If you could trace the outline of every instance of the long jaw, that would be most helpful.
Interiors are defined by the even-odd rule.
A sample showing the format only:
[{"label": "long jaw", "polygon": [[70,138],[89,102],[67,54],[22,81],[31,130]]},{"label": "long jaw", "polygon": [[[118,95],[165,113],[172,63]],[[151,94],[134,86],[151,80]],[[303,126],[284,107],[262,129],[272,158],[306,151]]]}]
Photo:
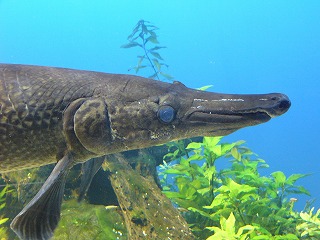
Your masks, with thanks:
[{"label": "long jaw", "polygon": [[264,122],[265,122],[271,119],[272,117],[268,112],[261,110],[254,111],[232,112],[223,111],[223,112],[218,111],[206,110],[197,110],[192,112],[191,112],[186,119],[190,122],[215,123],[231,123],[243,121],[243,120],[248,119]]},{"label": "long jaw", "polygon": [[269,121],[271,118],[279,116],[286,112],[289,108],[291,104],[287,96],[282,94],[274,94],[254,95],[224,95],[218,94],[218,98],[213,94],[206,94],[201,98],[195,98],[191,107],[186,113],[184,117],[185,122],[189,125],[195,126],[196,125],[205,127],[206,131],[208,132],[225,135],[243,127],[255,125]]}]

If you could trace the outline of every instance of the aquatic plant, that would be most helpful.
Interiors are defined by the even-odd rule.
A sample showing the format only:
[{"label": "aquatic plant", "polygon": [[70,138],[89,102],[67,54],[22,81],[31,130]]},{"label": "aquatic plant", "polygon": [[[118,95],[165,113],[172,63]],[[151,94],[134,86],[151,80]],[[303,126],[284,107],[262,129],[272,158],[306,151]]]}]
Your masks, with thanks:
[{"label": "aquatic plant", "polygon": [[[220,143],[221,137],[205,137],[202,142],[192,142],[187,147],[191,152],[174,165],[162,164],[160,173],[165,195],[169,198],[181,209],[183,214],[196,236],[202,239],[245,239],[249,237],[253,239],[319,239],[320,210],[315,214],[310,211],[306,213],[306,209],[300,213],[293,210],[296,199],[290,196],[300,194],[310,194],[304,187],[295,185],[296,181],[308,175],[304,174],[294,174],[288,177],[281,171],[274,172],[269,176],[260,176],[258,169],[268,167],[264,160],[260,159],[249,149],[243,146],[244,140],[233,143]],[[221,170],[217,170],[216,160],[230,158],[231,166]],[[168,174],[173,174],[174,184],[168,184]]]},{"label": "aquatic plant", "polygon": [[[51,165],[44,166],[36,168],[32,168],[0,174],[0,183],[3,183],[6,189],[10,188],[10,192],[8,189],[6,192],[5,197],[1,198],[3,199],[3,205],[0,199],[0,205],[5,207],[3,207],[2,211],[5,216],[10,219],[14,218],[24,205],[32,199],[46,179],[54,167],[51,163]],[[68,176],[68,180],[66,189],[65,194],[65,199],[73,198],[72,194],[74,193],[74,185],[78,186],[78,179],[80,170],[76,171],[73,169]],[[1,229],[7,233],[7,238],[3,239],[17,239],[16,235],[11,231],[10,232],[9,221],[5,221],[3,225],[0,228],[0,239],[2,240],[1,235]],[[1,218],[1,208],[0,210],[0,220]]]},{"label": "aquatic plant", "polygon": [[133,68],[137,74],[141,68],[142,69],[148,67],[152,68],[153,74],[148,77],[160,80],[159,74],[168,80],[172,80],[173,78],[172,76],[164,72],[162,68],[164,66],[168,67],[168,65],[163,62],[163,59],[159,52],[160,49],[167,48],[164,46],[160,46],[156,32],[159,28],[154,25],[152,25],[149,21],[141,20],[136,24],[131,34],[127,38],[129,42],[121,46],[123,48],[127,48],[138,47],[143,50],[143,54],[136,56],[139,58],[137,65]]},{"label": "aquatic plant", "polygon": [[72,199],[63,202],[62,206],[61,219],[53,237],[54,240],[75,239],[102,239],[106,240],[121,239],[127,239],[127,234],[124,223],[121,213],[118,208],[114,207],[107,207],[100,205],[95,205],[89,204],[84,202],[78,203],[76,199]]},{"label": "aquatic plant", "polygon": [[[278,239],[297,239],[297,235],[303,238],[315,239],[319,238],[319,210],[314,215],[313,210],[300,213],[293,211],[294,199],[287,199],[290,193],[308,193],[303,187],[295,186],[295,182],[306,175],[296,174],[287,178],[282,172],[275,172],[269,177],[261,177],[258,172],[258,168],[267,166],[262,159],[252,159],[253,153],[248,149],[242,146],[242,141],[230,144],[219,144],[221,138],[217,138],[204,138],[204,140],[190,143],[186,146],[186,141],[173,142],[170,146],[176,150],[166,155],[168,161],[180,158],[179,164],[173,165],[164,163],[162,173],[163,188],[166,195],[175,202],[190,225],[195,234],[201,239],[247,239],[270,239],[274,236]],[[125,237],[121,214],[110,216],[103,205],[94,207],[84,203],[80,205],[73,200],[68,200],[62,204],[62,219],[55,233],[54,239],[93,239],[112,239]],[[161,209],[169,215],[166,221],[170,227],[178,227],[170,222],[173,211],[168,211],[172,206],[166,198],[168,205],[160,205],[161,201],[157,200],[158,207],[150,199],[156,195],[149,189],[155,189],[159,191],[155,184],[148,188],[147,178],[139,178],[132,174],[133,170],[127,163],[118,165],[114,169],[114,175],[126,176],[121,178],[114,177],[114,187],[119,189],[118,196],[125,183],[129,186],[123,191],[122,198],[128,198],[133,200],[122,199],[122,203],[127,203],[131,205],[123,208],[128,214],[127,222],[144,226],[149,219],[144,215],[146,211],[151,212],[149,207],[143,211],[132,211],[132,203],[136,204],[138,210],[145,205],[137,200],[143,200],[146,206],[152,205],[154,210]],[[173,78],[162,71],[162,67],[167,65],[159,61],[163,60],[158,50],[166,47],[155,45],[159,43],[155,32],[158,28],[146,21],[140,20],[128,38],[129,43],[121,47],[127,48],[140,47],[145,55],[138,56],[139,61],[135,69],[136,73],[141,69],[151,66],[153,73],[150,77],[159,79],[159,75],[169,79]],[[232,164],[230,168],[219,171],[216,166],[217,158],[232,157]],[[28,177],[28,183],[33,182],[38,178],[39,172],[30,175],[30,170],[24,170]],[[67,187],[65,200],[74,198],[77,194]],[[168,181],[168,174],[176,174],[174,184]],[[154,233],[156,228],[161,228],[160,224],[155,224],[149,227]],[[151,219],[163,219],[158,215],[152,214]],[[120,166],[130,167],[130,172],[119,168]],[[72,171],[73,179],[78,179],[78,173]],[[170,231],[169,226],[162,229],[166,234]],[[19,195],[24,198],[27,192],[23,191]],[[136,199],[131,196],[141,197],[143,192],[143,199]],[[152,47],[147,47],[147,44],[156,44]],[[111,225],[119,221],[117,226]],[[135,181],[128,177],[135,177]],[[201,166],[200,161],[205,161]],[[22,180],[18,180],[18,186]],[[115,184],[116,180],[121,184]],[[146,61],[148,65],[144,65]]]},{"label": "aquatic plant", "polygon": [[5,186],[0,192],[0,239],[7,239],[8,235],[7,234],[7,228],[3,226],[9,219],[10,218],[5,217],[2,213],[6,205],[6,200],[5,195],[9,192],[8,187],[9,186]]}]

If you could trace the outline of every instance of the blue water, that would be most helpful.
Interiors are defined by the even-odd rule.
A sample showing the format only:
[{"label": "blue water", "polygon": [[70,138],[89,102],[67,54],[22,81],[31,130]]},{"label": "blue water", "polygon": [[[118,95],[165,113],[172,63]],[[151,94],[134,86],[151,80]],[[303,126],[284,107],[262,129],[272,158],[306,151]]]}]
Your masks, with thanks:
[{"label": "blue water", "polygon": [[[167,71],[177,79],[190,87],[199,87],[213,83],[212,91],[234,93],[258,93],[283,92],[291,98],[292,106],[288,113],[265,124],[241,130],[227,137],[228,142],[243,139],[247,141],[247,145],[269,164],[270,168],[265,174],[280,170],[289,175],[293,173],[313,173],[298,183],[310,190],[313,198],[317,198],[316,207],[320,208],[320,156],[319,152],[320,116],[319,98],[320,90],[320,1],[316,0],[302,1],[278,1],[250,1],[178,0],[144,1],[104,0],[97,1],[61,0],[50,1],[28,0],[0,0],[0,62],[54,66],[118,73],[128,73],[128,69],[136,64],[136,57],[139,53],[138,49],[124,49],[120,48],[138,20],[143,19],[150,21],[159,27],[159,42],[169,48],[160,50],[162,55],[170,66]],[[298,197],[297,207],[301,209],[310,197]]]}]

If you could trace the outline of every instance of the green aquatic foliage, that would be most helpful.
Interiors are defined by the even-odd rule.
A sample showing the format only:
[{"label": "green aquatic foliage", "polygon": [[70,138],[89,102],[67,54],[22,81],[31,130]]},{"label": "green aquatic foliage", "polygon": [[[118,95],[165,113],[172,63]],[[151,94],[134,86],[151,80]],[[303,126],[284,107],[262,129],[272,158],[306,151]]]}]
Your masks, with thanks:
[{"label": "green aquatic foliage", "polygon": [[208,229],[215,232],[214,235],[211,236],[206,239],[211,240],[216,240],[227,239],[231,240],[236,239],[245,239],[254,231],[255,227],[251,225],[246,225],[242,227],[239,228],[237,232],[236,233],[235,226],[235,218],[233,214],[232,212],[229,217],[227,219],[221,216],[220,223],[221,228],[217,227],[207,227],[207,230]]},{"label": "green aquatic foliage", "polygon": [[[233,143],[220,143],[221,137],[205,137],[202,142],[192,142],[187,147],[190,151],[188,156],[181,158],[178,164],[170,165],[165,162],[161,167],[161,172],[164,194],[172,200],[179,208],[195,234],[200,239],[319,239],[319,211],[313,215],[312,211],[299,213],[293,210],[294,204],[297,200],[295,196],[309,193],[304,187],[296,185],[296,181],[308,175],[304,174],[296,174],[286,177],[284,173],[279,171],[271,173],[270,176],[260,176],[259,169],[268,167],[264,160],[260,159],[249,149],[243,145],[245,141],[240,141]],[[230,159],[230,166],[219,170],[216,163],[220,159]],[[174,183],[167,180],[173,174]]]},{"label": "green aquatic foliage", "polygon": [[151,67],[153,72],[149,77],[160,80],[159,74],[163,77],[168,80],[172,80],[173,78],[172,76],[164,72],[163,71],[163,66],[168,67],[168,65],[163,62],[163,59],[159,52],[160,49],[167,48],[159,45],[158,36],[156,32],[159,28],[149,22],[144,20],[140,20],[136,25],[131,33],[128,37],[128,43],[121,46],[123,48],[128,48],[139,47],[143,51],[142,55],[137,55],[138,61],[137,65],[133,68],[137,74],[143,68]]},{"label": "green aquatic foliage", "polygon": [[6,205],[6,200],[5,196],[9,191],[7,186],[0,191],[0,239],[7,239],[8,235],[7,234],[7,228],[3,225],[10,219],[6,217],[5,217],[3,213],[3,211]]},{"label": "green aquatic foliage", "polygon": [[75,239],[93,239],[102,240],[127,239],[127,230],[126,232],[124,221],[121,214],[121,211],[116,207],[97,205],[92,205],[84,202],[78,203],[75,199],[71,199],[73,200],[64,201],[62,205],[61,219],[56,230],[53,238],[54,240]]},{"label": "green aquatic foliage", "polygon": [[311,237],[315,239],[320,239],[320,208],[315,214],[313,213],[314,209],[313,207],[309,212],[300,212],[299,215],[303,222],[298,225],[297,228],[298,231],[301,232],[301,237]]},{"label": "green aquatic foliage", "polygon": [[[16,171],[5,173],[3,173],[1,177],[6,184],[16,190],[11,192],[12,199],[16,199],[23,204],[29,201],[39,189],[47,177],[47,174],[53,169],[51,168],[45,171],[40,170],[48,167],[43,167],[41,168],[34,168]],[[10,205],[17,204],[13,202],[12,204],[10,201]]]},{"label": "green aquatic foliage", "polygon": [[[50,174],[54,166],[52,165],[48,165],[37,168],[26,169],[22,170],[5,173],[0,175],[0,183],[6,188],[10,188],[10,191],[6,191],[5,198],[3,195],[0,201],[0,205],[5,207],[2,208],[4,209],[0,209],[0,222],[1,222],[3,215],[10,219],[4,222],[0,227],[0,239],[2,240],[1,235],[2,231],[8,232],[8,237],[3,239],[16,239],[15,235],[10,229],[9,224],[12,219],[19,213],[26,203],[27,203],[33,198],[45,181]],[[80,169],[75,170],[75,167],[68,176],[65,192],[65,199],[67,199],[78,197],[74,186],[78,186],[79,180]]]}]

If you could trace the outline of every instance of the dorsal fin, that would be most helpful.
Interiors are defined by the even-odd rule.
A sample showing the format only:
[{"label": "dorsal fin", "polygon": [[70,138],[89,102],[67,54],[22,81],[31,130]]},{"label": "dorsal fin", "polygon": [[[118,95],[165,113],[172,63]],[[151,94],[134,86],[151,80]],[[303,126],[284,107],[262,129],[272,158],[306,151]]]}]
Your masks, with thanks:
[{"label": "dorsal fin", "polygon": [[36,195],[23,209],[13,220],[10,226],[14,232],[18,235],[20,239],[27,240],[46,240],[51,238],[60,218],[61,204],[65,186],[66,176],[70,167],[71,167],[73,160],[72,154],[68,154],[59,161],[42,187]]}]

